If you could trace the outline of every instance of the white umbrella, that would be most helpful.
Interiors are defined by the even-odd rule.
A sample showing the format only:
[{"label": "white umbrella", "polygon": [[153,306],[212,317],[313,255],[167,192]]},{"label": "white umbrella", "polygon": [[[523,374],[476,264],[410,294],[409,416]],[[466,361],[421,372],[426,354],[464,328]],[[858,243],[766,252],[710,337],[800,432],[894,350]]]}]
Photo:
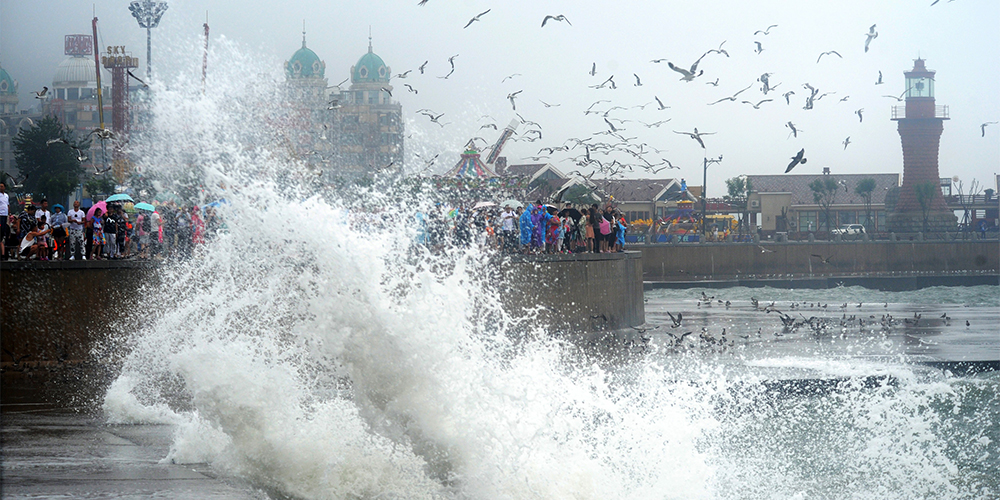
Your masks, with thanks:
[{"label": "white umbrella", "polygon": [[523,206],[523,204],[517,200],[511,199],[504,202],[503,202],[502,206],[505,207],[510,207],[515,208]]},{"label": "white umbrella", "polygon": [[473,208],[476,209],[487,207],[496,206],[496,204],[492,202],[489,202],[486,201],[482,202],[477,202],[474,206]]}]

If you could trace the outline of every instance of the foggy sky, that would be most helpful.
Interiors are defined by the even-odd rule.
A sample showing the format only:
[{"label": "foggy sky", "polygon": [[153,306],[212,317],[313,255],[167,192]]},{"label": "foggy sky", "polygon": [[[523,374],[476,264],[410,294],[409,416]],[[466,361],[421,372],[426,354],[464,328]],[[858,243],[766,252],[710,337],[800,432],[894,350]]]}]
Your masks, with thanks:
[{"label": "foggy sky", "polygon": [[[931,7],[932,0],[809,2],[776,0],[752,2],[572,1],[508,2],[430,0],[423,7],[415,0],[322,3],[313,1],[174,0],[153,35],[153,70],[160,81],[174,81],[180,73],[200,71],[199,39],[207,10],[213,50],[225,39],[271,71],[267,78],[283,79],[283,63],[300,47],[305,19],[308,44],[324,61],[330,86],[342,81],[367,49],[370,26],[374,49],[397,74],[412,69],[408,79],[392,79],[394,99],[403,103],[407,170],[420,169],[420,156],[442,153],[436,171],[452,167],[467,139],[480,135],[492,144],[498,133],[480,126],[495,122],[501,129],[515,116],[506,95],[519,90],[517,112],[543,127],[543,140],[510,143],[504,151],[510,163],[532,163],[539,149],[609,129],[600,115],[582,113],[597,99],[611,99],[593,109],[647,104],[657,96],[670,108],[659,112],[655,103],[643,109],[615,110],[607,116],[646,122],[672,121],[651,129],[637,122],[624,123],[624,135],[664,151],[646,159],[666,158],[681,170],[625,172],[626,177],[685,177],[690,185],[701,185],[703,157],[725,156],[722,164],[709,166],[708,195],[723,195],[725,179],[742,174],[780,174],[794,153],[805,147],[809,161],[793,173],[819,173],[825,165],[835,173],[902,173],[902,156],[896,124],[889,119],[894,100],[881,96],[904,92],[903,75],[919,55],[936,74],[936,103],[951,107],[941,140],[940,175],[993,186],[1000,163],[1000,125],[990,125],[981,138],[980,123],[1000,120],[1000,3],[993,0],[944,0]],[[63,35],[90,32],[94,6],[90,2],[1,0],[0,7],[0,64],[19,82],[22,109],[35,103],[30,92],[48,84],[63,56]],[[140,75],[145,73],[145,35],[128,12],[128,1],[96,1],[101,46],[125,44],[140,61]],[[650,60],[664,58],[683,68],[723,42],[731,57],[710,53],[698,66],[706,73],[692,82],[679,81],[680,74]],[[212,50],[208,73],[240,74],[223,52]],[[563,159],[582,154],[580,149],[543,159],[565,172],[582,169]],[[803,110],[806,82],[828,94],[810,110]],[[421,107],[443,114],[444,129],[415,113]],[[715,132],[705,137],[706,149],[676,131],[690,131]],[[763,97],[757,78],[766,72],[777,90]],[[541,20],[547,15],[564,14],[573,25],[551,21],[541,29]],[[706,105],[752,84],[736,101]],[[873,23],[879,35],[864,53],[865,34]],[[591,89],[613,74],[618,89]],[[447,58],[458,53],[453,76],[441,79],[449,70]],[[738,101],[771,99],[757,110]],[[788,120],[805,132],[789,139]],[[465,30],[468,19],[488,9],[493,9]],[[826,56],[817,64],[819,53],[835,49],[844,57]],[[260,78],[256,68],[246,69],[245,79]],[[795,90],[789,106],[780,94]],[[402,83],[410,83],[420,94],[408,93]],[[753,34],[776,23],[767,36]],[[429,60],[425,76],[415,69]],[[760,41],[765,51],[756,54],[754,41]],[[874,85],[881,69],[885,85]],[[853,112],[864,107],[863,123]],[[845,151],[842,141],[850,135],[851,143]],[[644,83],[636,88],[633,73]],[[587,74],[595,62],[597,75]]]}]

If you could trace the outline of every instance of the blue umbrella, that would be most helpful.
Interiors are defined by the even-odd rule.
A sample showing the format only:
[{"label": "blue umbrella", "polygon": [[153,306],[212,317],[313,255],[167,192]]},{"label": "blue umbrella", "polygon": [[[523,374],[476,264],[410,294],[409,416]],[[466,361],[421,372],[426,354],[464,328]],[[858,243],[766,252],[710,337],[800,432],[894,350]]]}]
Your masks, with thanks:
[{"label": "blue umbrella", "polygon": [[110,202],[121,201],[125,201],[134,202],[133,198],[127,194],[123,193],[119,193],[109,197],[104,201]]},{"label": "blue umbrella", "polygon": [[152,212],[156,211],[155,207],[151,204],[145,202],[141,202],[134,205],[134,208],[140,210],[146,210]]}]

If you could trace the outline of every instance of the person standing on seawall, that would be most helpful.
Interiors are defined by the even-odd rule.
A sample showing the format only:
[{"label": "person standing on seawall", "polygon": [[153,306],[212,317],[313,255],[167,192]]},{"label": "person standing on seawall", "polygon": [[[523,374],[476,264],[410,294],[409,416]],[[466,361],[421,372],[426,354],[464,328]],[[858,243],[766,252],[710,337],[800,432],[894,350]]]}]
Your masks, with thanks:
[{"label": "person standing on seawall", "polygon": [[49,223],[52,229],[51,236],[55,243],[54,248],[53,259],[66,260],[69,254],[67,243],[68,231],[68,220],[67,216],[63,211],[63,207],[60,203],[53,206],[53,211],[51,219]]},{"label": "person standing on seawall", "polygon": [[73,201],[73,209],[68,212],[67,216],[69,223],[69,240],[66,251],[69,255],[69,260],[75,260],[78,255],[84,260],[86,260],[86,252],[84,240],[84,228],[86,215],[84,211],[80,209],[80,200]]}]

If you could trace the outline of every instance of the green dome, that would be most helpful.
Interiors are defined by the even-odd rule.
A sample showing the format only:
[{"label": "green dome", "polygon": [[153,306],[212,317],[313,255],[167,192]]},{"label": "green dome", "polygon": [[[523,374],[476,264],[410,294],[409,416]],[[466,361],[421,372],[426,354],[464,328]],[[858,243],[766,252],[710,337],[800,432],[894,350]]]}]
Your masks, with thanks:
[{"label": "green dome", "polygon": [[371,44],[367,53],[362,56],[357,63],[351,70],[351,77],[352,83],[364,83],[369,82],[388,83],[390,78],[390,69],[379,56],[372,52]]},{"label": "green dome", "polygon": [[302,48],[295,52],[290,60],[286,61],[285,66],[286,75],[290,78],[311,78],[309,77],[323,78],[325,71],[325,63],[319,59],[316,53],[306,47],[304,38]]},{"label": "green dome", "polygon": [[0,95],[16,95],[17,91],[17,85],[15,81],[11,78],[7,71],[0,67]]}]

